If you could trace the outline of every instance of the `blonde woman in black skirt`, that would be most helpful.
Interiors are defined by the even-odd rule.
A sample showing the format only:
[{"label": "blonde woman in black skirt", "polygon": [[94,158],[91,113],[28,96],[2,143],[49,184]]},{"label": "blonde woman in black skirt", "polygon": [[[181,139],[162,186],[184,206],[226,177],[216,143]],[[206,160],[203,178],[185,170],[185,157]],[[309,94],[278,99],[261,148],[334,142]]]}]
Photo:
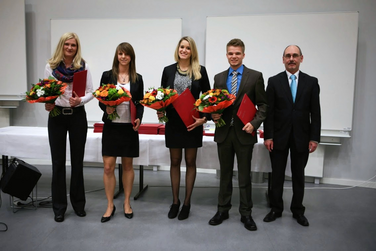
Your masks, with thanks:
[{"label": "blonde woman in black skirt", "polygon": [[[142,119],[144,108],[139,102],[143,97],[144,88],[142,76],[136,73],[136,69],[135,54],[132,46],[125,42],[118,45],[115,52],[112,69],[103,73],[101,80],[100,85],[110,83],[124,87],[129,90],[132,96],[131,101],[121,103],[116,109],[116,111],[120,117],[110,121],[107,117],[115,111],[115,108],[99,103],[100,108],[104,111],[102,119],[104,123],[102,137],[102,153],[104,165],[104,173],[103,177],[106,196],[108,201],[107,208],[101,219],[102,223],[109,221],[115,213],[116,209],[113,200],[116,182],[114,171],[117,157],[121,157],[123,172],[122,179],[124,191],[124,202],[122,206],[125,217],[129,219],[133,218],[133,211],[130,202],[130,197],[132,190],[134,180],[133,157],[139,157],[139,139],[138,130]],[[136,107],[136,117],[135,121],[131,121],[130,102],[133,102]],[[134,122],[134,127],[131,123]]]},{"label": "blonde woman in black skirt", "polygon": [[[166,146],[170,152],[170,175],[173,197],[173,201],[168,214],[168,218],[172,219],[178,216],[178,220],[186,220],[189,216],[191,205],[191,198],[196,176],[196,164],[197,148],[202,147],[203,131],[203,124],[210,118],[210,114],[205,117],[202,113],[199,118],[194,118],[195,122],[187,127],[185,125],[172,105],[166,108],[166,115],[169,120],[166,124],[165,137]],[[176,90],[180,94],[188,88],[191,92],[194,98],[198,99],[200,94],[205,92],[210,89],[210,85],[207,73],[205,67],[200,65],[196,45],[194,41],[191,37],[185,36],[178,43],[175,52],[175,63],[164,68],[161,83],[164,88],[169,87]],[[182,208],[180,209],[179,191],[180,185],[180,168],[183,155],[183,148],[186,165],[186,175],[185,180],[186,182],[185,197]],[[163,116],[163,112],[157,112],[159,118]]]}]

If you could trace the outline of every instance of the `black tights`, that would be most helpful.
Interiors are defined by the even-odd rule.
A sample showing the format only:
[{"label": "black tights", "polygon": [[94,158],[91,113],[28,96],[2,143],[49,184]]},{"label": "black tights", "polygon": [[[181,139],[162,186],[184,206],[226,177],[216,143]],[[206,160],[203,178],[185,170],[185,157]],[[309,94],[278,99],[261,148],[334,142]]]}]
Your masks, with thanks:
[{"label": "black tights", "polygon": [[[171,164],[170,169],[170,175],[173,197],[173,204],[177,204],[179,200],[180,176],[180,167],[182,159],[182,155],[183,149],[181,148],[170,148],[170,160]],[[184,205],[190,205],[190,202],[196,176],[196,164],[197,148],[185,148],[186,175],[186,187]]]}]

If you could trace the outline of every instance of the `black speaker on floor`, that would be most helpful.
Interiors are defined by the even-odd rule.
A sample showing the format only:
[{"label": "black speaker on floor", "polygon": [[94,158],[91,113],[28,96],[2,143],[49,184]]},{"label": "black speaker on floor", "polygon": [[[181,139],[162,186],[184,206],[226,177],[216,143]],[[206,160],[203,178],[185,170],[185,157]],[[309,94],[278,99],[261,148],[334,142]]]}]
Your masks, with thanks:
[{"label": "black speaker on floor", "polygon": [[41,176],[41,174],[37,168],[19,159],[14,158],[9,166],[6,171],[1,180],[1,188],[4,193],[7,193],[22,200],[26,200],[32,191]]}]

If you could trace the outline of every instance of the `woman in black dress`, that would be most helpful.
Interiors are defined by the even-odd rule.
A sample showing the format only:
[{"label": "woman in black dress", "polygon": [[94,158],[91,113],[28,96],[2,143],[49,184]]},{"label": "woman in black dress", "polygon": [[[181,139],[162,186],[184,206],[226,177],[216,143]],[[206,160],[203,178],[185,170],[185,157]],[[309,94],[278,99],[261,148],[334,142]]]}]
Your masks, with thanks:
[{"label": "woman in black dress", "polygon": [[[171,219],[176,217],[179,213],[178,219],[183,220],[188,218],[190,210],[191,195],[193,190],[196,174],[196,164],[197,148],[202,147],[203,125],[210,116],[206,117],[201,114],[202,118],[194,118],[195,122],[187,127],[185,125],[172,105],[166,108],[166,115],[169,120],[166,124],[165,137],[166,146],[170,152],[170,175],[173,198],[173,202],[167,216]],[[178,42],[175,52],[175,59],[176,63],[164,68],[161,84],[164,88],[169,87],[176,90],[180,94],[188,87],[195,99],[198,99],[200,94],[210,89],[210,85],[207,73],[205,68],[199,64],[198,54],[195,42],[191,37],[185,36]],[[179,197],[180,177],[180,169],[183,152],[184,148],[184,156],[186,164],[186,187],[184,203],[179,214],[180,203]],[[163,112],[157,112],[159,119],[163,116]]]},{"label": "woman in black dress", "polygon": [[[114,112],[115,108],[103,104],[99,103],[100,108],[104,111],[102,119],[104,123],[102,135],[102,153],[104,165],[104,174],[103,178],[104,182],[106,196],[108,201],[106,212],[101,218],[101,222],[108,222],[114,214],[116,209],[113,200],[116,182],[116,178],[114,173],[117,157],[121,157],[123,172],[122,179],[125,197],[123,207],[125,217],[129,219],[133,218],[133,211],[130,204],[130,197],[132,190],[134,180],[133,157],[139,157],[139,139],[138,130],[142,119],[144,108],[139,102],[143,97],[143,81],[142,76],[136,73],[135,53],[132,46],[125,42],[118,45],[115,52],[113,63],[112,70],[106,71],[102,74],[100,85],[111,83],[125,88],[130,91],[132,97],[131,101],[125,102],[116,107],[119,117],[113,120],[107,119],[108,115]],[[135,121],[131,121],[131,102],[136,106],[136,117]]]}]

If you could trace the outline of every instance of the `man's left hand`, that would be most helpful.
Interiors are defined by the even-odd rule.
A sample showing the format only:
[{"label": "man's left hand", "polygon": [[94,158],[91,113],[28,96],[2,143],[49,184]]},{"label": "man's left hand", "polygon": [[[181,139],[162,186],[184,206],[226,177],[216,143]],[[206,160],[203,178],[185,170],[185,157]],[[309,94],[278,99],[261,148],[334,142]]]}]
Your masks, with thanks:
[{"label": "man's left hand", "polygon": [[312,153],[317,149],[318,143],[313,141],[310,141],[309,144],[309,153]]},{"label": "man's left hand", "polygon": [[254,129],[253,125],[249,122],[241,129],[247,133],[251,134],[252,133]]}]

